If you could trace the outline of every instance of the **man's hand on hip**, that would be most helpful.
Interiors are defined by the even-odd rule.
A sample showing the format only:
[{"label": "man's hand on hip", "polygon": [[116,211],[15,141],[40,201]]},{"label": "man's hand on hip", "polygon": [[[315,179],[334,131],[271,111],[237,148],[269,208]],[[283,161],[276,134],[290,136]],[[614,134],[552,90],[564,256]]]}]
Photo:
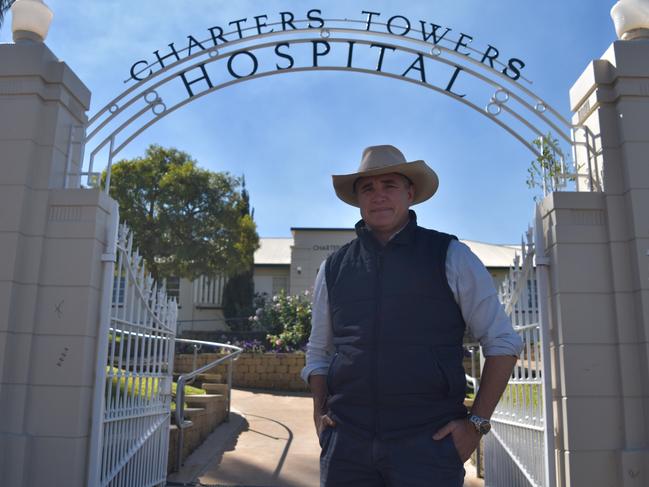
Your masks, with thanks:
[{"label": "man's hand on hip", "polygon": [[309,384],[312,392],[314,403],[314,409],[313,413],[316,432],[319,437],[323,430],[328,427],[336,427],[336,422],[326,415],[328,411],[327,404],[327,398],[328,394],[326,382],[326,376],[320,375],[311,375],[309,378]]},{"label": "man's hand on hip", "polygon": [[453,442],[462,462],[466,462],[477,447],[480,441],[481,435],[467,419],[460,419],[449,422],[432,436],[434,440],[440,440],[450,434],[452,435]]},{"label": "man's hand on hip", "polygon": [[323,415],[318,412],[314,412],[314,420],[316,428],[316,432],[319,438],[324,430],[329,427],[335,427],[336,425],[335,421],[325,414]]}]

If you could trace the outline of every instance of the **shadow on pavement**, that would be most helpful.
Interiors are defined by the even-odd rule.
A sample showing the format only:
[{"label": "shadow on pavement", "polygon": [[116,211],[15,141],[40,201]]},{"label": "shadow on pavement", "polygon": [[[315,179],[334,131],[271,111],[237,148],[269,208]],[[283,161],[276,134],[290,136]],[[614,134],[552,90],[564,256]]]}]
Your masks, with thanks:
[{"label": "shadow on pavement", "polygon": [[[286,430],[288,434],[288,437],[282,453],[278,462],[277,466],[274,471],[272,477],[275,480],[277,480],[286,460],[286,458],[294,437],[292,430],[284,424],[271,418],[249,414],[248,417],[254,417],[267,420],[277,424]],[[252,430],[251,431],[262,435],[269,436],[264,433]],[[279,438],[273,438],[276,439],[281,439]]]}]

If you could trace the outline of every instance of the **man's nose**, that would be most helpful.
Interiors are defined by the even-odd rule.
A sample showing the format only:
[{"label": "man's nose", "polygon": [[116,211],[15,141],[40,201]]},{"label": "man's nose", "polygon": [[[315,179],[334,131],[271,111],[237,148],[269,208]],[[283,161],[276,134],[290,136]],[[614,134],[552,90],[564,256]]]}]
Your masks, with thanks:
[{"label": "man's nose", "polygon": [[377,202],[384,201],[386,197],[386,192],[381,189],[380,188],[375,190],[373,196],[372,201]]}]

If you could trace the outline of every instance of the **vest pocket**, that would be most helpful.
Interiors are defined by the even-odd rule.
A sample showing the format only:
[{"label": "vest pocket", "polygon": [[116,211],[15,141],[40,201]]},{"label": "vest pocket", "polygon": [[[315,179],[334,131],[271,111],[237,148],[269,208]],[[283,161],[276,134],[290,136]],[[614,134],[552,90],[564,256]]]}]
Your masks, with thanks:
[{"label": "vest pocket", "polygon": [[333,389],[332,385],[333,381],[333,377],[335,373],[334,369],[338,361],[339,353],[340,352],[336,352],[333,357],[329,365],[326,381],[329,395],[333,395]]},{"label": "vest pocket", "polygon": [[400,345],[396,348],[397,353],[392,356],[391,360],[385,359],[379,362],[379,392],[389,404],[394,400],[399,405],[401,400],[406,404],[445,398],[448,393],[448,385],[446,377],[442,369],[438,363],[431,347],[426,345]]},{"label": "vest pocket", "polygon": [[344,388],[348,388],[350,384],[355,381],[354,371],[355,369],[353,364],[348,355],[339,350],[340,351],[335,352],[329,367],[327,377],[327,383],[328,391],[330,396],[340,392]]},{"label": "vest pocket", "polygon": [[437,357],[437,362],[447,382],[448,388],[448,397],[454,397],[464,396],[466,393],[466,378],[462,360],[463,358],[463,351],[461,347],[435,347],[435,353]]}]

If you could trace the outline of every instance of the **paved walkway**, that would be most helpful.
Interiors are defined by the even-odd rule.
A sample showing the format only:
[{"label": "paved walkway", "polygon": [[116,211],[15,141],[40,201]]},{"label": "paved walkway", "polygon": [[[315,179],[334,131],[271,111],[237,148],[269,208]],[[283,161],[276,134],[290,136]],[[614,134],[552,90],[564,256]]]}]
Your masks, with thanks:
[{"label": "paved walkway", "polygon": [[[257,487],[317,487],[319,483],[319,448],[312,420],[312,401],[309,395],[303,394],[234,390],[232,402],[233,411],[230,422],[219,426],[202,447],[189,457],[181,471],[169,478],[169,486],[182,485]],[[482,487],[485,483],[475,477],[475,468],[468,462],[465,466],[467,473],[465,487]]]}]

